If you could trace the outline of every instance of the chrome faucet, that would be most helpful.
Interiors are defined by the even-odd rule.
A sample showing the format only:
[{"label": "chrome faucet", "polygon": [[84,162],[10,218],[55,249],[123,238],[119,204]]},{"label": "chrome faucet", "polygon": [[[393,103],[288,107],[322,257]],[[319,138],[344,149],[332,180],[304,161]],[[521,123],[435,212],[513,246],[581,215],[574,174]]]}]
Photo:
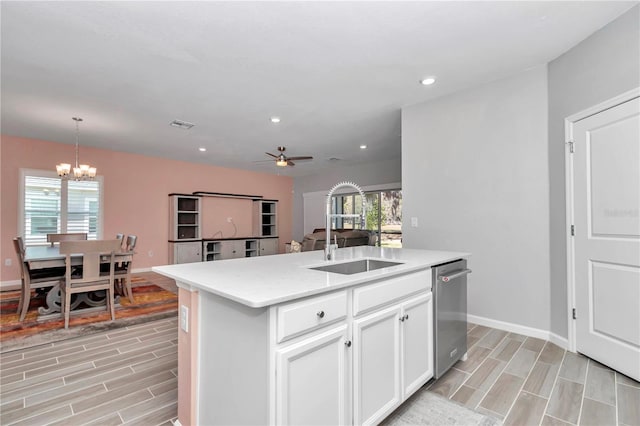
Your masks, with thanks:
[{"label": "chrome faucet", "polygon": [[[326,199],[326,224],[325,228],[326,236],[326,241],[324,253],[325,253],[325,260],[334,260],[335,254],[335,249],[337,249],[337,244],[331,244],[330,232],[331,228],[332,219],[337,217],[344,218],[360,218],[361,230],[366,228],[365,217],[365,205],[366,207],[365,195],[362,189],[356,183],[344,181],[337,184],[332,187],[329,192]],[[343,187],[352,187],[358,191],[362,200],[362,209],[361,214],[340,214],[332,213],[332,197],[335,191]]]}]

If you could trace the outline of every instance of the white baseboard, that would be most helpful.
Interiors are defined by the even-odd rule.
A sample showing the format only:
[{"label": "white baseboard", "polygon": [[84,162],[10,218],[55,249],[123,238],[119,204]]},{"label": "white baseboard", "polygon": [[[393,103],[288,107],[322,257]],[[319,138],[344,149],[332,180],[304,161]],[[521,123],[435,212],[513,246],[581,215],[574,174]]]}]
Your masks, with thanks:
[{"label": "white baseboard", "polygon": [[132,269],[132,273],[135,274],[135,273],[150,272],[152,271],[151,267],[147,268],[136,268]]},{"label": "white baseboard", "polygon": [[564,349],[569,350],[569,346],[568,339],[560,336],[554,333],[549,332],[549,336],[550,335],[548,340],[551,342]]},{"label": "white baseboard", "polygon": [[549,331],[544,330],[507,322],[492,319],[468,314],[466,319],[470,322],[481,325],[502,330],[549,341],[564,349],[568,349],[568,340]]},{"label": "white baseboard", "polygon": [[177,420],[173,421],[173,425],[176,426],[181,426],[181,424],[179,420],[180,419],[175,419]]}]

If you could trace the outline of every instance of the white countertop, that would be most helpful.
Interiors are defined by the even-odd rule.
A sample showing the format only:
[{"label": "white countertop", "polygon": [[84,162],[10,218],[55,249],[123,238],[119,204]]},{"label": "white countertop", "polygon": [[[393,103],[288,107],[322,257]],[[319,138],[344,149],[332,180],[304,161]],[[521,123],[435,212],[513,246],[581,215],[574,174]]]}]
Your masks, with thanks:
[{"label": "white countertop", "polygon": [[[318,251],[247,258],[152,267],[153,271],[174,279],[180,287],[210,292],[217,295],[254,308],[259,308],[308,296],[331,291],[375,280],[424,269],[439,264],[462,258],[469,258],[469,253],[361,246],[338,249],[334,261],[323,261],[323,251]],[[349,275],[312,270],[308,268],[360,259],[369,258],[402,262],[402,265]]]}]

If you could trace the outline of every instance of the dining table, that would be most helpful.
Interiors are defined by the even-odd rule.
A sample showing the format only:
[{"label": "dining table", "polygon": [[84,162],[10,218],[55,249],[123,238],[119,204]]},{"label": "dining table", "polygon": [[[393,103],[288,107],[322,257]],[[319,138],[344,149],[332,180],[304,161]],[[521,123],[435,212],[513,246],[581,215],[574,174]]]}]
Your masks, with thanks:
[{"label": "dining table", "polygon": [[[54,270],[66,266],[66,255],[59,252],[59,245],[47,245],[45,246],[29,246],[25,248],[25,252],[24,261],[27,265],[28,269],[32,271],[46,271],[47,269]],[[40,317],[62,312],[61,303],[60,284],[55,284],[47,291],[46,298],[46,306],[39,307],[38,310]],[[100,291],[82,293],[78,293],[76,298],[72,301],[71,310],[75,309],[83,303],[91,308],[106,306],[106,292],[102,290]],[[115,263],[116,265],[132,261],[135,251],[123,251],[115,252]],[[82,254],[72,255],[71,256],[71,266],[82,267]],[[109,264],[109,256],[105,255],[103,259],[105,263]],[[119,304],[119,294],[113,302]]]}]

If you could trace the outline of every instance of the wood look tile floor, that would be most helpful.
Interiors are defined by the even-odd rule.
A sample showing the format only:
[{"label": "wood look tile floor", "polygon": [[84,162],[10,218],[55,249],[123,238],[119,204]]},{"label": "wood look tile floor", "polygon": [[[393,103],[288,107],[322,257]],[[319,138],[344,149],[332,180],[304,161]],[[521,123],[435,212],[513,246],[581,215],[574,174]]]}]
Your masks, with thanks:
[{"label": "wood look tile floor", "polygon": [[146,425],[170,425],[177,417],[177,318],[170,318],[34,347],[0,354],[0,424],[5,425]]},{"label": "wood look tile floor", "polygon": [[604,426],[613,425],[640,426],[640,383],[580,354],[568,352],[547,341],[469,323],[468,328],[468,359],[464,362],[460,361],[438,380],[428,384],[428,391],[436,393],[482,413],[502,420],[505,425],[593,425]]},{"label": "wood look tile floor", "polygon": [[[177,415],[177,319],[165,319],[102,333],[0,354],[0,425],[170,425]],[[640,384],[582,355],[569,353],[549,342],[478,325],[468,324],[469,356],[467,361],[458,363],[440,379],[427,385],[427,391],[436,393],[482,413],[498,418],[508,425],[640,425]]]}]

